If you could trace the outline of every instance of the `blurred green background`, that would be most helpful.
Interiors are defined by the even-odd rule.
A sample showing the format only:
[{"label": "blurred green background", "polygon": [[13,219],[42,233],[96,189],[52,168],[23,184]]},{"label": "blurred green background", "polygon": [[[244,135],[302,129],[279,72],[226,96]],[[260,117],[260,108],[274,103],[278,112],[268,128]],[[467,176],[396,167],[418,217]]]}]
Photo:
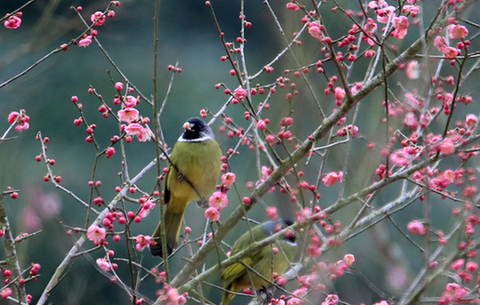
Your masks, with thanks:
[{"label": "blurred green background", "polygon": [[[0,190],[10,186],[21,191],[18,200],[6,199],[6,206],[15,234],[42,229],[42,233],[17,245],[22,267],[36,261],[42,265],[38,281],[27,286],[35,302],[56,268],[79,235],[68,237],[64,226],[83,227],[85,220],[85,208],[69,196],[41,180],[47,171],[44,165],[35,161],[42,149],[35,136],[38,131],[49,137],[48,156],[55,159],[54,174],[62,176],[62,184],[87,202],[95,149],[84,141],[86,134],[84,128],[74,126],[72,121],[80,116],[69,98],[76,94],[83,105],[88,122],[97,124],[95,134],[102,148],[108,147],[110,138],[119,132],[113,118],[104,119],[97,110],[100,105],[98,99],[86,93],[90,85],[116,110],[111,101],[116,92],[106,71],[110,71],[115,81],[122,81],[98,47],[93,43],[87,49],[74,46],[49,58],[27,74],[0,89],[0,133],[8,128],[7,116],[10,112],[25,108],[30,118],[30,129],[21,133],[13,132],[8,135],[19,138],[0,144]],[[166,66],[177,63],[183,71],[177,74],[161,120],[167,145],[172,146],[180,134],[183,122],[190,117],[199,115],[200,109],[207,108],[215,112],[226,102],[227,96],[213,86],[221,81],[234,90],[238,85],[236,78],[229,75],[230,64],[219,60],[224,52],[208,7],[201,1],[162,1],[160,11],[159,70],[159,95],[161,101],[165,95],[171,75]],[[84,30],[84,26],[70,6],[83,6],[82,16],[88,20],[93,12],[106,9],[107,1],[53,1],[36,1],[23,11],[22,24],[17,30],[0,29],[0,83],[19,73],[61,44],[69,41]],[[335,250],[325,254],[325,261],[333,262],[352,252],[357,257],[356,268],[390,297],[398,297],[422,265],[422,255],[390,223],[384,222]],[[98,28],[100,42],[130,81],[146,96],[152,96],[154,1],[125,0],[114,9],[117,16]],[[379,151],[386,142],[386,127],[380,122],[384,115],[382,90],[376,90],[362,103],[356,123],[362,133],[352,143],[352,155],[346,166],[349,175],[345,193],[349,195],[377,180],[375,169],[381,161]],[[105,254],[98,251],[77,259],[70,272],[49,297],[51,304],[131,304],[124,292],[95,269],[95,260]],[[244,13],[254,26],[246,31],[246,57],[250,74],[254,74],[275,57],[286,45],[268,8],[259,1],[247,0]],[[271,107],[262,114],[272,120],[271,126],[277,126],[282,117],[290,115],[294,118],[293,132],[301,141],[320,124],[322,119],[305,85],[298,79],[300,94],[291,101],[285,101],[288,85],[269,100]],[[376,302],[382,299],[356,276],[348,274],[335,282],[330,292],[336,291],[342,300],[355,304]],[[241,24],[239,18],[240,2],[230,1],[212,1],[227,41],[234,41],[239,34]],[[240,197],[248,195],[245,182],[258,180],[254,152],[241,145],[239,157],[232,158],[231,167],[237,176]],[[102,181],[101,194],[106,201],[111,200],[120,181],[117,173],[122,170],[119,147],[115,156],[108,160],[101,158],[96,179]],[[129,173],[132,177],[156,156],[153,142],[139,143],[136,139],[127,146]],[[288,39],[301,28],[303,12],[290,12],[285,9],[286,1],[271,1]],[[301,45],[293,48],[301,66],[320,60],[320,44],[304,34]],[[352,26],[345,16],[329,13],[332,6],[328,3],[322,7],[323,18],[332,37],[340,37]],[[435,228],[449,229],[454,220],[446,218],[455,204],[432,196]],[[294,219],[296,206],[289,201],[289,196],[275,192],[264,197],[264,203],[278,207],[280,216]],[[333,96],[321,94],[327,85],[326,77],[311,70],[308,76],[328,115],[335,108]],[[287,69],[297,68],[293,57],[288,54],[274,65],[275,73],[260,76],[253,84],[271,84]],[[325,172],[344,170],[345,145],[340,145],[330,151]],[[422,218],[422,206],[418,201],[394,218],[401,229],[412,219]],[[186,222],[199,235],[204,225],[203,212],[192,203],[187,211]],[[134,234],[152,234],[159,215],[157,210],[134,228]],[[379,192],[374,202],[379,207],[398,196],[399,182]],[[314,184],[322,160],[317,154],[308,167],[298,164],[305,172],[304,180]],[[339,185],[322,190],[321,206],[326,207],[338,199]],[[408,82],[403,72],[396,72],[389,82],[396,90],[398,81],[407,86],[419,85],[420,90],[425,79]],[[213,125],[218,141],[225,152],[238,141],[219,133],[220,119]],[[148,298],[155,299],[155,291],[161,287],[149,278],[142,283],[140,290]],[[249,125],[243,119],[244,109],[237,105],[228,109],[227,114],[245,128]],[[333,219],[348,223],[361,206],[357,203],[347,210],[334,215]],[[185,248],[170,261],[173,275],[185,264],[181,256],[189,256]],[[359,60],[350,82],[362,81],[368,62]],[[161,262],[146,251],[138,254],[145,267],[150,268]],[[156,175],[152,170],[137,185],[147,191],[152,189]],[[266,220],[265,205],[260,203],[249,214],[258,221]],[[205,284],[204,295],[212,301],[219,303],[221,292]],[[21,4],[17,0],[0,4],[0,14],[11,12]],[[236,208],[239,199],[231,191],[229,207],[221,212],[223,218]],[[247,228],[239,223],[238,229],[228,235],[226,242],[232,244]],[[117,257],[126,257],[123,241],[117,244],[109,242]],[[411,34],[403,41],[395,41],[400,50],[410,45],[419,35]],[[129,283],[127,264],[119,262],[118,274]],[[142,115],[152,118],[151,109],[144,101],[138,108]],[[465,83],[465,93],[478,91],[473,78]],[[461,105],[454,119],[462,119],[468,109]],[[366,145],[369,140],[377,144],[376,151],[367,151]],[[238,297],[231,304],[245,304],[249,299]],[[426,9],[425,20],[430,20],[435,11]],[[392,127],[402,129],[401,120],[393,120]],[[218,258],[211,254],[207,266],[214,264]],[[262,103],[264,96],[255,96],[254,104]],[[333,76],[333,65],[326,63],[325,68]],[[441,118],[437,127],[439,131],[446,118]],[[220,285],[219,276],[210,281]],[[446,67],[446,71],[455,72],[454,68]],[[432,1],[432,8],[441,1]],[[412,29],[421,33],[421,27]]]}]

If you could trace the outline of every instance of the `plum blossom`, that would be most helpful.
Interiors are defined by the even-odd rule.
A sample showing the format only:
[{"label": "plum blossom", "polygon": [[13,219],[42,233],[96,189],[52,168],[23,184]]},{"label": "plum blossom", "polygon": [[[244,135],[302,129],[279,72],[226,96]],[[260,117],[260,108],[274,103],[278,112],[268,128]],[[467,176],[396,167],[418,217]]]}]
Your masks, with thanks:
[{"label": "plum blossom", "polygon": [[440,52],[443,52],[444,50],[448,45],[447,41],[446,41],[445,37],[441,36],[436,36],[438,37],[435,37],[433,45],[434,44]]},{"label": "plum blossom", "polygon": [[89,227],[87,231],[87,238],[92,241],[93,241],[95,245],[100,245],[104,243],[105,241],[106,235],[106,231],[104,228],[100,227],[97,225],[93,225]]},{"label": "plum blossom", "polygon": [[96,261],[97,265],[102,269],[106,271],[110,271],[111,267],[109,261],[105,258],[98,258]]},{"label": "plum blossom", "polygon": [[403,149],[400,149],[396,150],[390,154],[390,160],[394,165],[403,166],[407,165],[410,161],[410,157],[411,158],[407,150]]},{"label": "plum blossom", "polygon": [[420,69],[418,61],[414,60],[411,60],[407,65],[406,72],[406,76],[410,79],[418,79],[420,75]]},{"label": "plum blossom", "polygon": [[392,35],[398,39],[403,39],[405,36],[407,32],[408,26],[409,25],[408,18],[404,16],[399,16],[401,17],[395,17],[392,19],[392,23],[395,29],[392,34]]},{"label": "plum blossom", "polygon": [[439,151],[445,155],[449,155],[455,152],[455,145],[452,139],[448,138],[447,137],[438,147]]},{"label": "plum blossom", "polygon": [[155,203],[149,200],[142,204],[142,207],[139,212],[139,216],[140,216],[143,218],[147,217],[150,211],[154,209],[156,205]]},{"label": "plum blossom", "polygon": [[85,37],[78,42],[78,46],[81,47],[88,47],[92,42],[92,36],[87,36]]},{"label": "plum blossom", "polygon": [[120,110],[117,112],[119,119],[129,124],[139,119],[139,112],[137,109],[129,107],[126,108],[121,110]]},{"label": "plum blossom", "polygon": [[416,17],[418,14],[420,10],[420,8],[418,6],[414,5],[404,5],[402,8],[402,12],[408,14],[410,14],[412,17]]},{"label": "plum blossom", "polygon": [[209,202],[210,206],[216,208],[214,209],[220,210],[228,206],[228,198],[226,193],[219,191],[217,191],[212,194],[209,200]]},{"label": "plum blossom", "polygon": [[461,52],[457,49],[452,47],[447,47],[443,49],[443,52],[446,59],[453,59]]},{"label": "plum blossom", "polygon": [[412,234],[417,235],[425,235],[426,233],[426,229],[424,225],[424,224],[417,220],[411,220],[407,225],[407,230],[409,230]]},{"label": "plum blossom", "polygon": [[235,177],[236,177],[234,173],[229,172],[224,174],[223,174],[221,178],[222,182],[222,184],[226,186],[230,186],[234,184],[235,182]]},{"label": "plum blossom", "polygon": [[377,9],[376,14],[377,12],[377,21],[381,23],[387,23],[389,20],[390,16],[393,18],[397,15],[394,13],[395,9],[396,8],[392,6],[388,6],[384,8]]},{"label": "plum blossom", "polygon": [[212,221],[216,221],[220,220],[220,213],[217,209],[213,207],[210,207],[206,209],[205,213],[205,217],[211,219]]},{"label": "plum blossom", "polygon": [[151,242],[151,236],[139,234],[140,235],[137,235],[135,239],[136,245],[136,250],[139,251],[143,251],[145,247],[149,247],[149,246]]},{"label": "plum blossom", "polygon": [[11,296],[12,292],[12,289],[8,287],[4,289],[3,289],[0,294],[0,296],[4,299],[6,299]]},{"label": "plum blossom", "polygon": [[95,22],[94,26],[102,26],[106,19],[106,17],[102,12],[98,11],[93,14],[92,14],[90,19],[92,23]]},{"label": "plum blossom", "polygon": [[133,96],[129,95],[125,97],[125,103],[126,107],[133,107],[138,103],[138,99]]},{"label": "plum blossom", "polygon": [[308,31],[312,36],[320,41],[323,41],[323,37],[320,26],[317,22],[310,22],[308,27]]},{"label": "plum blossom", "polygon": [[448,30],[449,38],[452,39],[460,39],[465,38],[468,34],[468,30],[465,26],[454,24],[452,24],[448,26]]},{"label": "plum blossom", "polygon": [[292,11],[296,11],[300,9],[298,5],[294,3],[290,2],[291,3],[287,3],[286,6],[287,9]]},{"label": "plum blossom", "polygon": [[[18,14],[13,16],[10,16],[5,20],[4,25],[6,28],[11,29],[16,29],[19,27],[20,27],[22,21],[20,17],[21,17],[21,13]],[[8,13],[7,16],[9,15]]]},{"label": "plum blossom", "polygon": [[139,140],[139,141],[143,142],[147,141],[151,139],[153,135],[152,133],[148,128],[144,128],[141,124],[137,123],[130,123],[126,128],[125,126],[125,131],[128,135],[133,136],[137,136]]},{"label": "plum blossom", "polygon": [[343,172],[341,171],[337,172],[339,173],[333,172],[331,172],[326,175],[322,180],[324,182],[325,186],[333,186],[337,181],[342,182],[343,176]]},{"label": "plum blossom", "polygon": [[478,120],[478,117],[474,114],[469,114],[466,116],[465,123],[465,127],[467,128],[469,128],[474,127]]},{"label": "plum blossom", "polygon": [[244,88],[240,87],[239,87],[234,90],[234,95],[237,99],[242,100],[246,97],[247,97],[247,92]]},{"label": "plum blossom", "polygon": [[338,304],[339,299],[338,296],[339,295],[331,294],[326,296],[324,303],[323,301],[322,304],[323,305],[334,305]]}]

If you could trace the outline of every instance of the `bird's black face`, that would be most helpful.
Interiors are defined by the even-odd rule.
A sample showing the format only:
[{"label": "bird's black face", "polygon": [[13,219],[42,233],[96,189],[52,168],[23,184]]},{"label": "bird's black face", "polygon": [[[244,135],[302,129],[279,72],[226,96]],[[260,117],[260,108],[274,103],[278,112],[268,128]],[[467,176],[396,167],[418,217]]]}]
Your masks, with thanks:
[{"label": "bird's black face", "polygon": [[184,141],[191,141],[193,142],[198,141],[202,141],[210,139],[214,139],[213,130],[202,120],[199,118],[196,117],[188,119],[183,126],[185,130],[180,138]]}]

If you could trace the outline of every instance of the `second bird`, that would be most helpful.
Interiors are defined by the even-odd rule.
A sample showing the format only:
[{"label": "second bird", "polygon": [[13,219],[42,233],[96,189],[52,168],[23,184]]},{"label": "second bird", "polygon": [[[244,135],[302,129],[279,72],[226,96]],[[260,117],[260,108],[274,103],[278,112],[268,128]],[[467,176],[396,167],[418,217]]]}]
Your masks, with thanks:
[{"label": "second bird", "polygon": [[[191,118],[183,125],[184,131],[177,141],[169,158],[171,163],[167,166],[169,170],[165,177],[165,182],[164,201],[167,206],[164,213],[167,244],[167,257],[176,248],[179,238],[182,222],[187,205],[193,200],[198,200],[202,199],[198,195],[207,199],[215,189],[220,175],[222,153],[218,143],[215,141],[213,131],[204,121],[199,118]],[[151,255],[165,257],[162,252],[162,245],[160,240],[161,232],[161,223],[159,222],[155,231],[151,237],[155,239],[156,244],[150,247]]]}]

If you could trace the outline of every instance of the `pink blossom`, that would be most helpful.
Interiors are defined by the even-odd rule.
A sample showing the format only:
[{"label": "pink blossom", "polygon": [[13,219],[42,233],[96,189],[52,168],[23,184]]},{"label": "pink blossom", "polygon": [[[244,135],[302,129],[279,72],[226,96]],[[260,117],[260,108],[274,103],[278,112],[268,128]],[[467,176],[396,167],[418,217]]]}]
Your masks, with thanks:
[{"label": "pink blossom", "polygon": [[394,13],[395,9],[396,8],[392,6],[388,6],[384,8],[377,9],[376,14],[377,12],[377,21],[381,23],[386,23],[389,21],[390,15],[393,19],[396,15]]},{"label": "pink blossom", "polygon": [[277,208],[275,207],[269,207],[266,209],[266,213],[269,218],[273,220],[277,218],[278,216],[277,212]]},{"label": "pink blossom", "polygon": [[406,76],[410,79],[418,79],[420,75],[420,71],[418,61],[414,60],[413,60],[409,62],[406,69]]},{"label": "pink blossom", "polygon": [[444,50],[448,45],[447,41],[446,41],[445,37],[441,36],[436,36],[433,43],[437,48],[440,52],[443,52]]},{"label": "pink blossom", "polygon": [[346,95],[346,93],[344,89],[340,87],[336,87],[334,90],[334,95],[337,100],[342,100]]},{"label": "pink blossom", "polygon": [[342,182],[343,174],[342,170],[337,173],[333,172],[328,173],[322,180],[324,182],[325,186],[333,186],[337,181]]},{"label": "pink blossom", "polygon": [[226,193],[219,191],[217,191],[213,193],[210,198],[209,201],[210,206],[216,208],[214,209],[220,210],[228,206],[228,198]]},{"label": "pink blossom", "polygon": [[292,2],[288,3],[287,2],[286,7],[287,9],[292,11],[296,11],[300,9],[298,5],[294,3],[290,3]]},{"label": "pink blossom", "polygon": [[465,123],[465,127],[468,128],[475,126],[478,120],[478,117],[474,114],[469,114],[466,116]]},{"label": "pink blossom", "polygon": [[141,124],[137,123],[131,123],[126,127],[125,128],[125,133],[126,131],[127,135],[136,136],[140,136],[143,132],[144,127]]},{"label": "pink blossom", "polygon": [[0,296],[4,299],[6,299],[11,296],[12,292],[12,289],[7,287],[8,288],[3,289],[0,294]]},{"label": "pink blossom", "polygon": [[344,257],[343,261],[344,261],[350,266],[355,262],[355,258],[353,254],[346,254]]},{"label": "pink blossom", "polygon": [[136,250],[139,251],[143,251],[145,247],[149,247],[151,242],[151,236],[139,234],[140,235],[137,235],[135,239],[136,245]]},{"label": "pink blossom", "polygon": [[134,97],[130,95],[127,95],[125,99],[125,103],[126,107],[134,107],[138,102],[137,98]]},{"label": "pink blossom", "polygon": [[457,49],[452,47],[446,47],[443,51],[444,55],[446,59],[453,59],[461,52]]},{"label": "pink blossom", "polygon": [[468,30],[465,26],[453,24],[452,24],[448,26],[449,39],[460,39],[465,38],[468,34]]},{"label": "pink blossom", "polygon": [[408,112],[405,116],[403,123],[403,125],[411,127],[412,129],[416,129],[417,127],[418,120],[416,116],[413,112]]},{"label": "pink blossom", "polygon": [[417,235],[424,235],[426,234],[426,230],[424,224],[417,220],[413,220],[407,224],[407,230],[409,230],[412,234]]},{"label": "pink blossom", "polygon": [[368,18],[367,22],[364,26],[364,31],[369,35],[373,35],[377,28],[377,24],[372,20],[374,19]]},{"label": "pink blossom", "polygon": [[16,111],[12,111],[9,115],[8,118],[8,122],[10,123],[14,123],[20,115],[20,113]]},{"label": "pink blossom", "polygon": [[312,36],[313,37],[319,40],[319,41],[323,41],[323,37],[319,24],[316,22],[310,22],[308,27],[308,31]]},{"label": "pink blossom", "polygon": [[120,109],[117,113],[118,117],[123,121],[130,124],[131,123],[134,121],[138,120],[139,116],[139,112],[137,109],[129,107],[126,108],[121,110]]},{"label": "pink blossom", "polygon": [[112,157],[115,153],[115,148],[113,147],[109,147],[106,149],[106,153],[105,151],[107,159],[111,158],[111,155]]},{"label": "pink blossom", "polygon": [[455,145],[452,139],[448,138],[447,137],[438,147],[439,151],[445,155],[449,155],[455,152]]},{"label": "pink blossom", "polygon": [[401,17],[395,17],[392,19],[392,23],[395,29],[392,34],[398,39],[403,39],[405,36],[407,32],[408,26],[409,25],[408,18],[404,16],[399,16]]},{"label": "pink blossom", "polygon": [[408,14],[409,14],[413,17],[416,17],[420,10],[420,8],[418,6],[414,5],[404,5],[402,8],[402,12]]},{"label": "pink blossom", "polygon": [[87,238],[92,241],[93,241],[95,245],[100,245],[104,243],[105,241],[106,235],[106,231],[105,229],[100,227],[97,225],[93,225],[89,227],[87,231]]},{"label": "pink blossom", "polygon": [[78,42],[78,46],[81,47],[85,47],[89,46],[92,42],[92,36],[86,36],[86,37],[82,39]]},{"label": "pink blossom", "polygon": [[234,95],[237,99],[242,100],[246,97],[247,97],[247,92],[244,88],[240,87],[239,87],[234,90]]},{"label": "pink blossom", "polygon": [[116,90],[120,91],[124,89],[124,84],[121,82],[116,82],[115,85]]},{"label": "pink blossom", "polygon": [[220,213],[217,209],[213,207],[210,207],[206,209],[205,213],[205,217],[211,219],[212,221],[216,221],[220,220]]},{"label": "pink blossom", "polygon": [[312,209],[307,207],[305,209],[304,207],[301,211],[297,211],[296,214],[297,218],[297,222],[302,223],[306,221],[311,217],[311,213]]},{"label": "pink blossom", "polygon": [[371,9],[377,9],[379,8],[388,6],[387,2],[383,0],[373,0],[375,1],[371,1],[368,3],[368,7]]},{"label": "pink blossom", "polygon": [[411,157],[405,149],[399,149],[390,154],[390,160],[394,165],[403,166],[407,165],[409,162]]},{"label": "pink blossom", "polygon": [[110,271],[111,267],[109,261],[105,258],[98,258],[96,261],[97,265],[102,269],[106,271]]},{"label": "pink blossom", "polygon": [[20,27],[22,21],[20,17],[16,15],[15,15],[7,18],[4,23],[4,26],[9,29],[16,29],[19,27]]},{"label": "pink blossom", "polygon": [[150,211],[154,209],[156,205],[155,203],[149,200],[142,204],[142,207],[139,212],[139,216],[140,216],[143,218],[147,217]]},{"label": "pink blossom", "polygon": [[478,264],[477,263],[473,261],[469,261],[466,265],[466,269],[471,272],[473,272],[477,271],[478,267]]},{"label": "pink blossom", "polygon": [[230,186],[234,184],[235,183],[235,179],[236,177],[234,173],[229,172],[224,174],[223,174],[221,178],[222,182],[222,184],[226,186]]},{"label": "pink blossom", "polygon": [[153,137],[153,133],[147,128],[143,128],[138,136],[138,140],[141,142],[145,142],[148,141]]},{"label": "pink blossom", "polygon": [[339,300],[338,295],[333,294],[329,294],[325,299],[324,303],[323,301],[322,304],[323,305],[335,305],[337,304]]},{"label": "pink blossom", "polygon": [[259,120],[257,123],[257,128],[261,130],[265,130],[267,128],[266,123],[264,120]]},{"label": "pink blossom", "polygon": [[287,305],[303,305],[307,302],[303,300],[296,297],[293,297],[291,298],[287,301]]},{"label": "pink blossom", "polygon": [[463,268],[464,264],[465,264],[465,260],[460,258],[460,259],[455,260],[451,265],[452,266],[450,266],[452,270],[458,270],[462,268]]},{"label": "pink blossom", "polygon": [[98,18],[98,21],[93,25],[97,26],[100,26],[104,24],[106,17],[102,12],[98,11],[93,14],[92,14],[90,19],[92,23],[96,21]]}]

